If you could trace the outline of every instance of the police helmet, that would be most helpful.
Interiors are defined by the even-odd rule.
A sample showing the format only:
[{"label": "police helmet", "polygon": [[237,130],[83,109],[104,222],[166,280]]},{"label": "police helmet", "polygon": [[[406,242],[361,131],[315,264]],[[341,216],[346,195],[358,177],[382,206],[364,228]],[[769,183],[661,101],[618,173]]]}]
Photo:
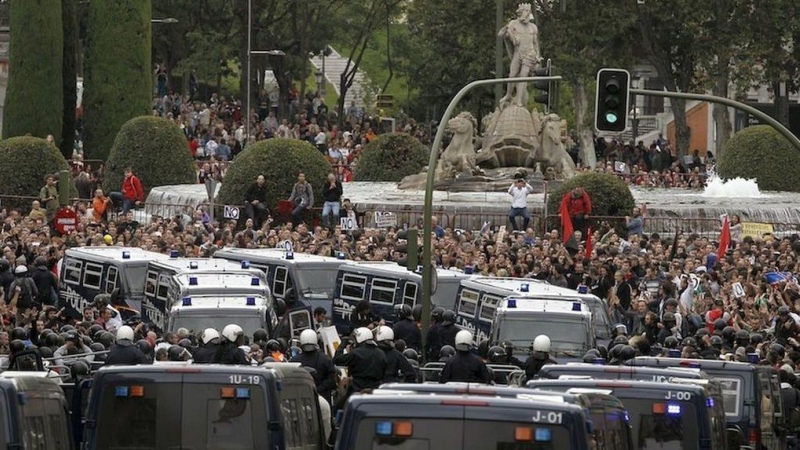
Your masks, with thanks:
[{"label": "police helmet", "polygon": [[671,335],[667,337],[666,337],[664,341],[663,347],[669,349],[677,349],[680,343],[677,337]]},{"label": "police helmet", "polygon": [[99,342],[104,345],[106,349],[110,348],[113,343],[115,339],[114,335],[110,332],[106,331],[100,336]]},{"label": "police helmet", "polygon": [[280,352],[282,351],[280,343],[277,340],[273,339],[266,342],[266,349],[270,352]]},{"label": "police helmet", "polygon": [[722,331],[727,325],[727,323],[724,319],[720,318],[714,321],[714,329],[717,330]]},{"label": "police helmet", "polygon": [[477,349],[478,356],[484,359],[488,359],[488,354],[490,346],[490,342],[487,340],[483,340],[478,344]]},{"label": "police helmet", "polygon": [[373,333],[369,328],[365,327],[359,327],[354,331],[356,344],[362,344],[366,343],[373,344],[375,343]]},{"label": "police helmet", "polygon": [[377,328],[375,333],[375,337],[378,342],[383,342],[387,341],[390,342],[394,340],[394,334],[393,329],[387,326],[382,325]]},{"label": "police helmet", "polygon": [[441,359],[453,357],[456,353],[455,348],[449,345],[442,346],[439,352],[439,358]]},{"label": "police helmet", "polygon": [[10,339],[13,340],[21,340],[23,341],[28,339],[28,331],[24,328],[20,327],[16,327],[14,328],[13,328],[10,335]]},{"label": "police helmet", "polygon": [[597,351],[599,352],[600,356],[601,357],[607,360],[609,355],[609,354],[607,346],[601,344],[597,346]]},{"label": "police helmet", "polygon": [[135,344],[136,347],[144,354],[150,356],[153,352],[153,348],[149,341],[145,339],[139,339]]},{"label": "police helmet", "polygon": [[313,351],[318,349],[318,343],[317,334],[314,330],[306,329],[301,332],[300,337],[300,346],[303,351]]},{"label": "police helmet", "polygon": [[98,352],[103,352],[107,349],[100,342],[94,342],[89,347],[92,352],[95,353],[94,357],[95,361],[104,362],[106,358],[107,354],[103,353],[98,354]]},{"label": "police helmet", "polygon": [[488,354],[488,358],[489,362],[493,363],[498,364],[505,362],[506,354],[505,350],[500,346],[492,346],[489,350]]},{"label": "police helmet", "polygon": [[186,338],[184,338],[179,341],[178,345],[186,349],[191,351],[191,349],[193,345],[190,339]]},{"label": "police helmet", "polygon": [[584,356],[583,358],[583,362],[586,363],[594,363],[595,359],[599,358],[599,356],[594,354],[590,353],[587,352]]},{"label": "police helmet", "polygon": [[235,324],[228,324],[223,328],[222,332],[222,336],[230,342],[235,343],[239,337],[245,335],[241,327]]},{"label": "police helmet", "polygon": [[617,336],[612,342],[614,346],[619,345],[624,345],[628,344],[628,338],[624,336]]},{"label": "police helmet", "polygon": [[622,335],[627,335],[627,329],[626,325],[622,324],[615,324],[613,333],[615,336]]},{"label": "police helmet", "polygon": [[407,304],[402,304],[397,311],[398,317],[399,320],[403,320],[407,318],[412,317],[413,312],[411,306]]},{"label": "police helmet", "polygon": [[456,334],[455,339],[455,349],[458,351],[468,351],[472,348],[473,340],[473,336],[471,332],[467,330],[461,330]]},{"label": "police helmet", "polygon": [[39,351],[42,358],[49,358],[53,357],[54,352],[53,351],[50,347],[42,346],[43,347],[39,347]]},{"label": "police helmet", "polygon": [[45,341],[46,345],[49,347],[54,348],[59,345],[59,340],[60,336],[55,333],[51,333],[46,336]]},{"label": "police helmet", "polygon": [[262,329],[258,329],[253,332],[253,342],[266,342],[268,339],[268,334],[266,330]]},{"label": "police helmet", "polygon": [[171,345],[168,350],[168,361],[186,361],[191,359],[191,355],[188,350],[178,345]]},{"label": "police helmet", "polygon": [[22,340],[16,339],[11,341],[9,345],[10,352],[12,355],[21,352],[25,350],[25,344]]},{"label": "police helmet", "polygon": [[684,338],[681,344],[683,346],[689,346],[694,348],[697,349],[698,347],[697,340],[692,337],[688,337]]},{"label": "police helmet", "polygon": [[736,331],[735,330],[732,326],[726,326],[722,331],[722,335],[723,339],[729,342],[730,342],[734,339]]},{"label": "police helmet", "polygon": [[513,356],[513,351],[514,347],[512,342],[510,341],[503,341],[499,344],[505,351],[507,356],[509,357]]},{"label": "police helmet", "polygon": [[210,343],[219,343],[220,338],[220,334],[216,329],[212,328],[206,328],[201,334],[200,339],[202,344],[206,345]]},{"label": "police helmet", "polygon": [[132,328],[128,326],[121,326],[117,332],[116,336],[116,340],[119,341],[127,340],[132,342],[134,338],[134,332]]},{"label": "police helmet", "polygon": [[83,377],[89,376],[90,372],[90,368],[88,363],[84,359],[80,359],[71,364],[70,369],[70,375],[73,381],[76,381]]},{"label": "police helmet", "polygon": [[446,310],[442,315],[442,322],[446,324],[454,324],[456,321],[456,313],[452,310]]},{"label": "police helmet", "polygon": [[749,333],[745,330],[738,330],[735,335],[735,339],[737,343],[738,343],[742,346],[744,346],[750,341],[750,337]]},{"label": "police helmet", "polygon": [[549,353],[551,349],[551,341],[549,337],[545,335],[538,335],[534,340],[532,346],[532,350],[535,352]]},{"label": "police helmet", "polygon": [[695,332],[694,336],[698,341],[702,338],[706,336],[710,335],[710,333],[707,328],[703,327],[701,327]]},{"label": "police helmet", "polygon": [[409,360],[416,361],[418,362],[419,358],[417,351],[412,348],[407,348],[402,353],[405,358]]},{"label": "police helmet", "polygon": [[444,308],[439,307],[435,307],[431,312],[431,321],[437,323],[442,321],[442,316],[445,312]]},{"label": "police helmet", "polygon": [[764,336],[760,333],[752,333],[750,337],[750,342],[752,345],[756,345],[763,342],[764,340]]},{"label": "police helmet", "polygon": [[65,332],[74,331],[75,329],[74,325],[66,324],[62,326],[61,325],[60,332]]},{"label": "police helmet", "polygon": [[98,324],[93,324],[89,329],[89,334],[92,336],[94,336],[97,332],[102,331],[103,331],[103,327],[102,326]]},{"label": "police helmet", "polygon": [[414,320],[418,322],[421,321],[422,317],[422,305],[420,304],[416,304],[412,309],[412,316]]},{"label": "police helmet", "polygon": [[718,350],[722,348],[724,342],[722,338],[719,336],[717,336],[716,335],[711,337],[711,345]]},{"label": "police helmet", "polygon": [[662,317],[662,323],[663,323],[665,327],[670,327],[670,328],[676,325],[677,321],[677,320],[674,313],[670,312],[665,312]]},{"label": "police helmet", "polygon": [[783,358],[785,355],[785,351],[784,347],[780,344],[776,343],[773,343],[770,348],[770,353],[775,353],[778,357]]},{"label": "police helmet", "polygon": [[636,350],[632,346],[628,345],[624,345],[620,347],[618,358],[621,361],[627,361],[636,358]]}]

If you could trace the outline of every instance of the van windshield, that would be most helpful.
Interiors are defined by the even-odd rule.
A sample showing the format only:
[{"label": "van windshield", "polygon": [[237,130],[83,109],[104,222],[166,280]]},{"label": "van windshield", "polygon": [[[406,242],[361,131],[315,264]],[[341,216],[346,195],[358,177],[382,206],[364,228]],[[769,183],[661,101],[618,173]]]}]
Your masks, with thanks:
[{"label": "van windshield", "polygon": [[336,276],[338,271],[338,267],[332,266],[328,267],[320,267],[310,268],[300,267],[296,274],[300,294],[323,294],[331,298],[336,282]]},{"label": "van windshield", "polygon": [[623,398],[622,400],[628,411],[633,434],[634,448],[646,450],[672,450],[697,449],[699,440],[698,419],[695,407],[691,402],[659,402],[652,399],[632,398]]},{"label": "van windshield", "polygon": [[247,316],[233,315],[226,315],[220,312],[212,314],[196,315],[186,315],[182,314],[174,318],[172,322],[171,330],[174,331],[182,327],[188,329],[191,333],[195,334],[207,328],[213,328],[221,331],[228,324],[236,324],[240,326],[246,335],[252,336],[253,332],[258,329],[267,329],[267,324],[262,318],[255,314]]},{"label": "van windshield", "polygon": [[585,331],[586,325],[579,321],[547,320],[542,316],[527,316],[516,318],[503,317],[499,323],[499,341],[511,341],[515,347],[528,348],[536,337],[543,334],[548,336],[551,341],[551,355],[573,357],[579,357],[585,354],[589,347]]},{"label": "van windshield", "polygon": [[126,267],[124,270],[126,281],[126,290],[133,296],[137,296],[144,295],[144,290],[147,271],[147,265],[142,266]]},{"label": "van windshield", "polygon": [[120,385],[109,384],[104,387],[99,410],[96,414],[97,439],[95,448],[136,450],[178,448],[236,450],[264,448],[268,446],[265,424],[268,420],[261,385],[235,386],[224,386],[215,384],[148,383],[137,381]]},{"label": "van windshield", "polygon": [[[539,450],[572,449],[570,434],[566,427],[558,426],[483,420],[458,420],[418,418],[412,419],[396,419],[366,418],[359,423],[355,449],[360,450],[451,450],[466,448],[504,450]],[[531,440],[517,440],[514,435],[518,428],[528,430],[523,433],[530,433]],[[405,437],[398,437],[391,434],[395,432],[396,422],[412,435]],[[390,430],[390,435],[377,434]]]}]

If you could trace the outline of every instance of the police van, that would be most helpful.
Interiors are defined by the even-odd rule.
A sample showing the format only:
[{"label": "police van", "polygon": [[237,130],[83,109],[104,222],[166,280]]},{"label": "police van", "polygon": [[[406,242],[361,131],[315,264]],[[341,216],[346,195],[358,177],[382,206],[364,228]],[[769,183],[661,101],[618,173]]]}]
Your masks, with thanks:
[{"label": "police van", "polygon": [[[164,330],[166,326],[166,318],[171,306],[168,302],[175,302],[176,298],[168,299],[170,284],[170,280],[179,275],[190,273],[194,274],[201,273],[235,273],[263,277],[263,273],[256,269],[242,269],[240,264],[221,259],[205,258],[188,258],[178,257],[176,252],[172,252],[169,259],[160,259],[149,263],[147,267],[147,274],[142,307],[142,317],[148,323],[153,325],[160,330]],[[219,295],[225,295],[221,287]]]},{"label": "police van", "polygon": [[[273,299],[263,273],[229,272],[190,272],[172,276],[167,297],[167,304],[170,309],[166,318],[167,330],[174,331],[181,327],[193,329],[198,332],[205,328],[195,328],[203,324],[217,324],[212,327],[219,329],[229,323],[237,323],[249,334],[260,328],[267,330],[268,335],[286,337],[298,335],[303,330],[311,327],[311,319],[305,311],[286,313],[286,308],[282,301]],[[236,322],[222,322],[235,319],[244,321],[247,325]]]},{"label": "police van", "polygon": [[[339,334],[349,334],[351,315],[360,301],[369,300],[373,314],[383,319],[390,327],[394,322],[396,309],[405,303],[412,307],[422,300],[422,277],[420,273],[411,271],[393,262],[360,262],[340,266],[336,278],[332,309],[332,318]],[[460,281],[470,276],[460,271],[439,268],[432,282],[433,293],[431,297],[432,304],[453,310]]]},{"label": "police van", "polygon": [[781,440],[776,434],[776,429],[784,420],[780,386],[777,372],[773,367],[737,362],[696,359],[649,357],[638,357],[625,363],[638,369],[643,367],[664,368],[693,368],[703,371],[721,384],[724,401],[726,423],[729,428],[729,440],[739,442],[743,445],[759,449],[776,450],[783,447]]},{"label": "police van", "polygon": [[584,389],[579,392],[566,393],[551,391],[534,391],[524,388],[516,388],[493,386],[476,383],[449,382],[444,384],[434,383],[413,384],[403,383],[390,383],[382,385],[372,393],[379,395],[385,391],[397,391],[422,394],[438,394],[506,397],[511,398],[522,398],[532,400],[539,399],[543,396],[551,397],[542,400],[554,400],[579,405],[584,409],[591,422],[591,438],[594,450],[628,450],[633,448],[630,423],[628,414],[621,401],[611,395],[609,391]]},{"label": "police van", "polygon": [[354,394],[349,398],[339,430],[335,448],[341,450],[420,449],[542,449],[587,450],[591,448],[587,414],[580,406],[545,397],[535,399],[462,395],[407,394],[399,392],[380,395]]},{"label": "police van", "polygon": [[727,448],[723,403],[719,385],[710,380],[696,379],[685,380],[675,379],[670,383],[620,380],[598,380],[576,379],[572,377],[563,377],[557,380],[534,380],[527,383],[528,388],[571,393],[581,389],[603,389],[609,391],[623,403],[630,417],[635,448],[644,449],[656,449],[671,448],[716,450]]},{"label": "police van", "polygon": [[557,379],[563,376],[579,378],[633,380],[659,382],[670,382],[675,379],[708,379],[708,375],[696,368],[674,368],[670,369],[645,367],[638,367],[576,363],[545,365],[539,370],[537,379]]},{"label": "police van", "polygon": [[313,377],[297,363],[268,364],[262,366],[180,365],[158,365],[106,367],[98,371],[94,378],[83,383],[81,389],[91,389],[85,421],[84,448],[90,450],[122,448],[129,449],[291,449],[295,448],[322,449],[325,443],[323,420]]},{"label": "police van", "polygon": [[64,394],[56,380],[48,377],[48,372],[7,372],[0,373],[0,446],[4,449],[50,449],[69,450],[75,448],[70,426],[69,408]]},{"label": "police van", "polygon": [[115,307],[125,318],[142,312],[142,304],[148,263],[152,261],[168,259],[167,255],[143,250],[135,247],[115,247],[79,247],[67,249],[60,264],[59,275],[59,296],[61,304],[66,308],[66,313],[75,318],[80,318],[84,308],[90,306],[97,294],[111,294],[118,289],[119,297],[111,296]]},{"label": "police van", "polygon": [[604,343],[611,339],[612,325],[606,302],[593,295],[551,285],[544,281],[532,279],[490,277],[483,276],[473,276],[462,281],[456,299],[455,311],[459,325],[463,328],[473,330],[476,337],[485,337],[490,335],[495,312],[502,300],[511,297],[518,299],[539,299],[554,302],[561,301],[571,304],[578,302],[585,304],[590,312],[593,331],[593,340]]},{"label": "police van", "polygon": [[274,297],[284,301],[291,312],[303,310],[307,311],[309,322],[312,310],[318,307],[323,307],[330,313],[337,271],[340,266],[349,262],[344,259],[301,253],[279,249],[260,249],[233,248],[219,250],[214,254],[214,258],[221,258],[241,263],[246,262],[251,267],[257,268],[266,273],[268,282]]}]

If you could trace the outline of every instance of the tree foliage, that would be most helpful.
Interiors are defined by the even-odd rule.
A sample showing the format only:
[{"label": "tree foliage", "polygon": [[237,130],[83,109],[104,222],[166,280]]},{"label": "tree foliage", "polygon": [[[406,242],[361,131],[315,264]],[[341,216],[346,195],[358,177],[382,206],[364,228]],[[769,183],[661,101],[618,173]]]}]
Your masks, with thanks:
[{"label": "tree foliage", "polygon": [[[618,217],[630,215],[635,204],[634,199],[628,187],[622,180],[611,174],[592,172],[587,172],[574,177],[568,180],[548,193],[548,211],[552,214],[558,214],[559,209],[563,196],[576,187],[581,187],[589,194],[592,205],[592,212],[590,216],[603,216]],[[621,223],[610,224],[621,230]]]},{"label": "tree foliage", "polygon": [[366,146],[354,172],[354,181],[399,181],[406,176],[419,173],[428,162],[429,150],[416,139],[406,134],[398,133],[389,133],[380,135]]},{"label": "tree foliage", "polygon": [[[35,137],[22,136],[7,139],[0,141],[0,158],[3,162],[0,166],[0,194],[7,196],[15,196],[38,197],[39,192],[45,182],[44,177],[49,174],[55,174],[62,170],[69,170],[69,166],[66,160],[57,148],[43,139]],[[21,199],[12,197],[3,197],[3,208],[19,208],[27,213],[30,209],[32,199],[28,198]],[[77,197],[77,192],[73,184],[70,189],[72,197]],[[67,177],[66,182],[72,183],[71,178]]]},{"label": "tree foliage", "polygon": [[84,149],[89,159],[106,159],[113,144],[117,133],[123,124],[134,117],[150,114],[152,109],[153,77],[151,62],[151,0],[116,0],[112,1],[92,1],[89,5],[89,24],[87,37],[85,61],[85,90],[83,98],[84,111]]},{"label": "tree foliage", "polygon": [[736,133],[727,143],[724,153],[717,166],[720,176],[726,179],[730,179],[738,177],[757,180],[760,189],[765,190],[800,192],[800,152],[784,137],[776,130],[770,126],[763,125],[749,127]]},{"label": "tree foliage", "polygon": [[63,99],[62,76],[63,40],[62,31],[62,12],[60,0],[13,0],[10,9],[10,20],[9,77],[3,115],[3,136],[8,137],[30,135],[43,138],[50,134],[54,136],[57,144],[61,142]]},{"label": "tree foliage", "polygon": [[142,116],[130,120],[123,125],[117,135],[107,161],[104,182],[104,188],[108,191],[120,191],[125,167],[130,167],[139,178],[146,194],[154,187],[168,185],[196,183],[197,176],[194,163],[189,152],[186,138],[180,128],[172,122],[158,117]]},{"label": "tree foliage", "polygon": [[63,42],[62,82],[63,86],[63,113],[60,149],[65,158],[70,159],[74,148],[76,121],[77,87],[77,65],[78,31],[76,4],[78,0],[62,0]]}]

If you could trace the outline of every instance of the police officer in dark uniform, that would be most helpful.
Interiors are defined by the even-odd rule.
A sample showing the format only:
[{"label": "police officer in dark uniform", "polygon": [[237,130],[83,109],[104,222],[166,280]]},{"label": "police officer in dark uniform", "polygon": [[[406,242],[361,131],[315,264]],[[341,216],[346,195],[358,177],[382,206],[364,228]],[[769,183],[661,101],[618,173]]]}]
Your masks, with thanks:
[{"label": "police officer in dark uniform", "polygon": [[435,307],[431,312],[430,326],[426,338],[426,348],[427,360],[437,360],[439,357],[439,351],[443,345],[440,338],[440,332],[442,325],[442,316],[446,310],[440,307]]},{"label": "police officer in dark uniform", "polygon": [[379,326],[375,334],[378,347],[384,352],[386,359],[387,366],[383,381],[384,383],[395,382],[403,382],[412,383],[416,382],[416,372],[408,360],[397,350],[393,347],[394,335],[393,330],[387,326]]},{"label": "police officer in dark uniform", "polygon": [[491,383],[491,375],[485,363],[476,355],[471,352],[473,337],[472,333],[466,330],[462,330],[457,333],[455,340],[456,355],[446,362],[439,378],[439,383],[444,383],[452,381],[469,382],[478,382],[487,384]]},{"label": "police officer in dark uniform", "polygon": [[200,364],[211,364],[219,362],[218,357],[220,342],[221,341],[219,333],[213,328],[208,328],[203,331],[200,338],[201,344],[195,351],[193,355],[193,362]]},{"label": "police officer in dark uniform", "polygon": [[315,381],[318,394],[324,398],[330,403],[331,399],[331,394],[336,386],[335,376],[336,372],[332,361],[325,353],[319,350],[317,334],[314,330],[306,329],[300,334],[300,345],[302,352],[291,359],[291,362],[298,362],[304,367],[309,367],[314,369],[312,375]]},{"label": "police officer in dark uniform", "polygon": [[455,347],[455,338],[457,334],[461,329],[455,325],[456,319],[456,313],[451,310],[446,310],[442,316],[442,325],[439,332],[440,340],[442,346],[449,345]]},{"label": "police officer in dark uniform", "polygon": [[105,362],[105,366],[120,365],[128,365],[147,364],[150,362],[146,355],[137,347],[134,344],[134,332],[132,328],[128,326],[121,326],[117,332],[115,344],[110,349]]},{"label": "police officer in dark uniform", "polygon": [[223,327],[222,336],[225,340],[219,347],[217,356],[217,360],[222,364],[239,364],[250,365],[248,358],[244,351],[240,347],[244,341],[244,333],[241,327],[235,324],[230,324]]},{"label": "police officer in dark uniform", "polygon": [[513,343],[510,341],[504,341],[499,345],[504,349],[506,356],[504,364],[512,365],[523,369],[524,363],[513,355]]},{"label": "police officer in dark uniform", "polygon": [[539,335],[534,340],[532,347],[532,352],[530,356],[527,360],[524,368],[526,372],[526,378],[529,380],[537,376],[539,371],[544,365],[553,364],[557,364],[557,362],[549,357],[549,353],[551,349],[551,342],[548,336],[544,335]]},{"label": "police officer in dark uniform", "polygon": [[350,345],[338,349],[333,361],[335,365],[347,367],[351,381],[348,387],[348,395],[354,392],[358,392],[367,389],[374,389],[379,387],[385,375],[387,363],[384,352],[377,348],[374,336],[371,330],[365,327],[360,327],[354,331],[356,346],[353,350]]},{"label": "police officer in dark uniform", "polygon": [[396,340],[402,340],[406,343],[406,347],[419,351],[421,348],[421,332],[412,316],[413,310],[408,304],[403,304],[398,312],[398,321],[393,325],[392,330]]}]

